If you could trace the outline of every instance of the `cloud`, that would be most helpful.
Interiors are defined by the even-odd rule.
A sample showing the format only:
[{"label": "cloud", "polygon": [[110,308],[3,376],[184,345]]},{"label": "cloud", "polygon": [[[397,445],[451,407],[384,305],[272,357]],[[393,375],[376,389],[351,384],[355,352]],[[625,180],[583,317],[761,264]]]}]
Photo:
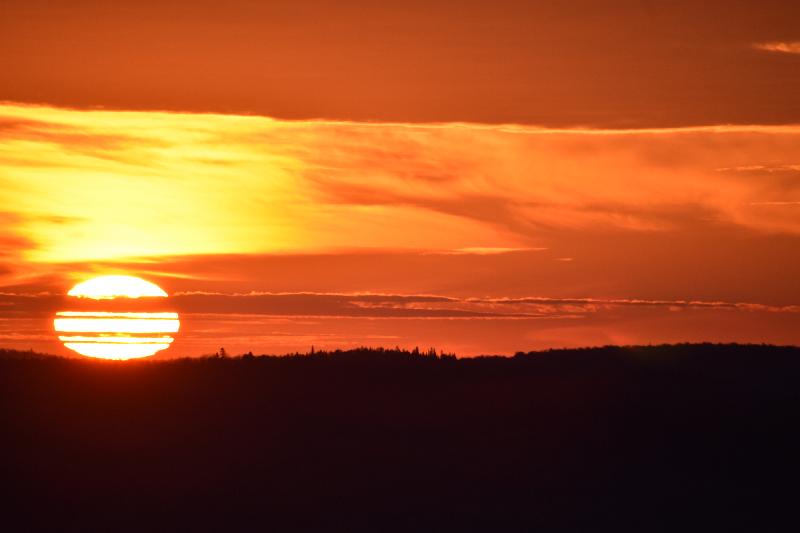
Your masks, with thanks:
[{"label": "cloud", "polygon": [[790,54],[800,54],[800,41],[772,41],[770,42],[756,43],[752,46],[756,49],[771,52]]},{"label": "cloud", "polygon": [[775,312],[800,313],[800,305],[789,305],[781,306],[742,302],[667,300],[626,299],[572,298],[560,298],[529,297],[525,298],[468,299],[469,302],[506,305],[510,306],[521,305],[567,306],[572,305],[585,306],[586,310],[598,307],[653,307],[689,309],[722,309],[753,310]]},{"label": "cloud", "polygon": [[800,186],[793,177],[800,138],[800,126],[751,126],[634,130],[547,129],[534,127],[461,124],[414,124],[271,120],[263,117],[142,112],[80,111],[7,104],[0,107],[0,118],[6,126],[0,134],[0,201],[19,218],[7,224],[8,232],[30,243],[23,251],[28,260],[45,263],[173,255],[297,252],[370,247],[440,251],[516,250],[550,247],[544,237],[572,231],[640,232],[692,231],[709,224],[731,225],[751,230],[800,234],[800,219],[752,208],[756,201],[792,201]]},{"label": "cloud", "polygon": [[444,253],[450,253],[458,255],[466,254],[481,255],[492,255],[519,252],[535,251],[546,250],[546,248],[514,247],[467,247],[443,252]]},{"label": "cloud", "polygon": [[[231,294],[208,292],[179,292],[170,297],[168,307],[183,314],[220,315],[253,315],[299,317],[417,318],[504,319],[531,319],[576,318],[615,308],[701,309],[768,312],[773,313],[800,313],[800,305],[781,306],[738,302],[669,300],[528,297],[520,298],[462,298],[424,294],[302,293],[261,293]],[[49,316],[63,307],[77,305],[58,294],[28,294],[0,293],[0,317]]]},{"label": "cloud", "polygon": [[755,175],[764,174],[784,173],[797,176],[800,176],[800,164],[783,164],[779,165],[771,164],[752,164],[750,165],[745,165],[729,168],[719,168],[714,170],[721,172],[726,172],[743,173]]}]

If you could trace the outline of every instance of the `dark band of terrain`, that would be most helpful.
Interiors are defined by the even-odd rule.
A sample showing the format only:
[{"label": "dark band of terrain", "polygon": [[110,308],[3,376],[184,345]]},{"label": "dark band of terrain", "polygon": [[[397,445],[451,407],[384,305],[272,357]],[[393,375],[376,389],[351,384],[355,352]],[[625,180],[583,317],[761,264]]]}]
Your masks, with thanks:
[{"label": "dark band of terrain", "polygon": [[671,346],[569,350],[522,354],[509,358],[461,359],[397,351],[363,350],[291,357],[216,358],[119,364],[0,352],[0,472],[5,495],[2,522],[19,525],[5,530],[334,531],[798,531],[797,486],[800,475],[800,348],[746,345],[681,345]]}]

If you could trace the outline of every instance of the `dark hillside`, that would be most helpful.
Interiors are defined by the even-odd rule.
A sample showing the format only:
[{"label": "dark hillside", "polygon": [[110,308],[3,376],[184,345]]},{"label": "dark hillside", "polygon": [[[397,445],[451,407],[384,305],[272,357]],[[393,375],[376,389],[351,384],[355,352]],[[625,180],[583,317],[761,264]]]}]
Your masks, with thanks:
[{"label": "dark hillside", "polygon": [[0,470],[5,494],[3,520],[22,529],[72,530],[458,531],[798,531],[797,488],[800,470],[800,348],[728,345],[671,346],[562,350],[495,358],[459,359],[394,351],[355,351],[292,357],[215,358],[154,362],[117,363],[38,357],[34,354],[0,353]]}]

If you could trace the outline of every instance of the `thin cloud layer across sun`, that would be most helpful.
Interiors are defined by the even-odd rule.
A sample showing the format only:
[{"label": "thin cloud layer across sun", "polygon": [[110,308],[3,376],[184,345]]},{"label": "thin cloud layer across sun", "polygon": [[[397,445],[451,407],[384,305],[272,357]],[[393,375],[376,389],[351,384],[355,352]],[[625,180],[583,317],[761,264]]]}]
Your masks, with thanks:
[{"label": "thin cloud layer across sun", "polygon": [[96,277],[79,283],[67,293],[69,307],[84,307],[92,310],[64,310],[56,312],[53,325],[64,347],[85,356],[107,359],[124,360],[150,356],[169,347],[174,339],[171,335],[179,331],[180,323],[176,312],[114,312],[110,310],[115,307],[134,309],[134,305],[166,299],[168,294],[155,284],[133,276],[110,275]]}]

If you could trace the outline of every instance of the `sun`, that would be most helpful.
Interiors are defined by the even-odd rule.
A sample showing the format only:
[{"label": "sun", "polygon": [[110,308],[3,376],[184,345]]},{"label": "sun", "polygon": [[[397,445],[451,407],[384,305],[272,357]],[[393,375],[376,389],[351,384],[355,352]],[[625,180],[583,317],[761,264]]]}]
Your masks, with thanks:
[{"label": "sun", "polygon": [[69,310],[58,311],[54,320],[54,327],[65,347],[82,355],[97,358],[120,360],[147,357],[169,347],[180,327],[178,313],[167,309],[168,294],[156,284],[135,276],[117,275],[107,275],[93,278],[75,285],[68,293]]},{"label": "sun", "polygon": [[149,297],[168,297],[167,293],[155,284],[134,276],[118,275],[109,275],[95,278],[79,283],[68,292],[69,296],[83,297],[98,300],[122,297],[132,298]]}]

